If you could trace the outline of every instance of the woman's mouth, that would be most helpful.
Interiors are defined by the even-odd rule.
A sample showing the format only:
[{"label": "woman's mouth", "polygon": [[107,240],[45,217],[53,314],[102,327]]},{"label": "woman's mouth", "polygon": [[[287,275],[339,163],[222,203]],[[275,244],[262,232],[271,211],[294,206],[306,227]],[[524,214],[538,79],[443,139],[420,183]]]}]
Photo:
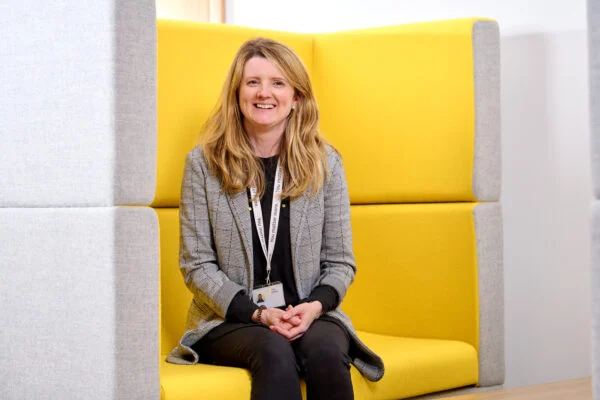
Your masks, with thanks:
[{"label": "woman's mouth", "polygon": [[258,104],[254,104],[255,107],[261,109],[271,109],[275,108],[275,105],[271,104],[260,104],[256,103]]}]

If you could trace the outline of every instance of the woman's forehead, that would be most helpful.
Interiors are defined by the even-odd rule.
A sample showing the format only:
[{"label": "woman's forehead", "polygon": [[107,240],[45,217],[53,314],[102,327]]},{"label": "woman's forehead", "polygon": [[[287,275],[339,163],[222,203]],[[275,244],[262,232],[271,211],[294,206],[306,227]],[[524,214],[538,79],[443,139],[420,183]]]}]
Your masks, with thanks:
[{"label": "woman's forehead", "polygon": [[249,59],[245,64],[243,70],[243,76],[270,77],[276,77],[283,78],[286,76],[283,72],[276,64],[269,60],[263,57],[256,56]]}]

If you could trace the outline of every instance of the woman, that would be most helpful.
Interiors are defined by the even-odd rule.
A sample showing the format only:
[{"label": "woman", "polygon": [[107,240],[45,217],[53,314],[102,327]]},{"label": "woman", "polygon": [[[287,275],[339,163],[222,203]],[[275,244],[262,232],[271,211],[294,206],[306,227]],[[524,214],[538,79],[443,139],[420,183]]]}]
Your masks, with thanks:
[{"label": "woman", "polygon": [[339,154],[324,142],[318,131],[319,113],[306,69],[299,58],[290,48],[276,41],[260,38],[246,42],[239,50],[230,69],[216,110],[205,126],[204,143],[188,153],[182,186],[180,210],[181,230],[180,267],[187,285],[194,295],[189,314],[186,333],[167,360],[178,363],[207,363],[248,368],[252,377],[252,399],[301,399],[300,375],[306,379],[308,399],[353,399],[349,367],[352,362],[369,380],[378,381],[383,375],[383,362],[358,339],[349,319],[338,307],[354,277],[356,269],[352,248],[347,186]]}]

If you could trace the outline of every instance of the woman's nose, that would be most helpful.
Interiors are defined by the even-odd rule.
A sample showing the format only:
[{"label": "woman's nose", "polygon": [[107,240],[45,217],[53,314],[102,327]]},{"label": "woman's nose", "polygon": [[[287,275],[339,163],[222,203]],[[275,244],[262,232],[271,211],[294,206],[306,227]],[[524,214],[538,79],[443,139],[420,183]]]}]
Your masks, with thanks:
[{"label": "woman's nose", "polygon": [[257,95],[260,97],[269,97],[270,93],[268,85],[262,84],[258,86],[258,91]]}]

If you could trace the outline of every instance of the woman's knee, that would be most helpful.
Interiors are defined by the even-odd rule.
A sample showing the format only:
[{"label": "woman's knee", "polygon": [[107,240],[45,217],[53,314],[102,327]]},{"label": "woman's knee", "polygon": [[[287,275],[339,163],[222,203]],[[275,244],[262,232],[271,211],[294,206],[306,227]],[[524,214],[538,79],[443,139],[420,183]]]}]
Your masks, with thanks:
[{"label": "woman's knee", "polygon": [[274,374],[287,373],[297,373],[295,353],[287,340],[275,333],[271,333],[268,338],[263,338],[263,340],[257,341],[253,359],[251,361],[250,369],[255,371],[264,367],[268,368],[269,372]]},{"label": "woman's knee", "polygon": [[331,368],[336,369],[341,367],[342,365],[349,369],[350,361],[349,356],[335,343],[330,343],[322,342],[307,349],[305,348],[301,355],[302,362],[306,367],[315,366],[322,370]]}]

